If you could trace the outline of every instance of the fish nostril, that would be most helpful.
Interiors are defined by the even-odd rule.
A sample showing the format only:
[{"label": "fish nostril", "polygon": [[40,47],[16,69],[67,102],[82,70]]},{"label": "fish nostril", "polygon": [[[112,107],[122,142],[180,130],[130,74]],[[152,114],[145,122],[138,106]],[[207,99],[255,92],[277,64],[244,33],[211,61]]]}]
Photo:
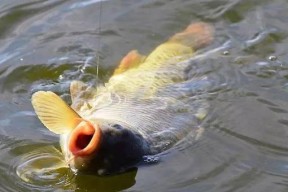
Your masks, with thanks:
[{"label": "fish nostril", "polygon": [[122,126],[118,124],[114,124],[113,126],[112,124],[112,127],[117,129],[120,130],[124,128]]}]

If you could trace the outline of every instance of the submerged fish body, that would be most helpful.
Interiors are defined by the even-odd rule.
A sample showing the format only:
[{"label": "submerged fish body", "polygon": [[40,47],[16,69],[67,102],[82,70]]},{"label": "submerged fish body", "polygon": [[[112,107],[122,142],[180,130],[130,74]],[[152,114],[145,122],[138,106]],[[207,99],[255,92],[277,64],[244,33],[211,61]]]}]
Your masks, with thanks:
[{"label": "submerged fish body", "polygon": [[51,92],[36,92],[32,97],[32,104],[40,120],[51,131],[60,135],[60,145],[66,161],[74,171],[91,171],[100,174],[104,174],[122,171],[141,160],[143,156],[156,154],[165,151],[189,134],[197,131],[198,123],[206,116],[207,103],[195,94],[195,90],[209,84],[205,76],[189,77],[190,63],[186,60],[192,57],[196,50],[210,43],[213,38],[213,30],[208,24],[200,23],[195,23],[190,25],[183,31],[174,35],[166,42],[160,45],[148,56],[141,55],[135,50],[128,53],[122,60],[113,75],[105,85],[96,89],[92,88],[81,82],[76,81],[72,82],[70,88],[72,103],[70,108],[61,98]]}]

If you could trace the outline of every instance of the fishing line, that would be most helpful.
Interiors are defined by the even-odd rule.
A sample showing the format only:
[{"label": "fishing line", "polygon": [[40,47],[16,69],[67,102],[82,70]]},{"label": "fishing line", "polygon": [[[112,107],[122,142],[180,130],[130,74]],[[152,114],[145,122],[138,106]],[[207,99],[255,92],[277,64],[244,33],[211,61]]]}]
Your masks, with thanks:
[{"label": "fishing line", "polygon": [[101,40],[100,42],[101,32],[101,28],[102,12],[102,0],[100,0],[99,5],[99,10],[98,25],[99,25],[98,30],[98,35],[97,50],[96,49],[97,54],[96,67],[96,73],[98,79],[99,77],[99,68],[100,60],[100,56],[99,49],[100,51],[100,46]]},{"label": "fishing line", "polygon": [[104,0],[100,0],[99,3],[99,10],[98,23],[97,38],[97,42],[96,51],[95,51],[97,56],[96,57],[96,61],[91,57],[86,58],[85,62],[84,60],[84,64],[81,68],[80,71],[81,73],[85,73],[85,71],[90,64],[91,63],[93,63],[93,59],[96,63],[96,73],[97,79],[99,76],[99,72],[100,56],[100,51],[101,35],[101,29],[102,21],[101,23],[102,17],[102,1]]}]

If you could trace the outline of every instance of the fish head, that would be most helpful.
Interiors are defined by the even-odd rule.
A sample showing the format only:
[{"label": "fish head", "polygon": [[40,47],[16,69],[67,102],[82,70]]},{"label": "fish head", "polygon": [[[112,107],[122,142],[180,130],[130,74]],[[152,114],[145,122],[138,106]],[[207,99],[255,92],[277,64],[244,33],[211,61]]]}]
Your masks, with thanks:
[{"label": "fish head", "polygon": [[68,134],[61,135],[60,140],[61,147],[67,163],[72,171],[79,173],[80,172],[87,172],[96,173],[99,175],[113,174],[118,172],[122,172],[132,167],[141,160],[144,155],[149,152],[149,146],[147,141],[142,136],[142,135],[124,125],[117,123],[106,122],[105,120],[99,121],[91,121],[84,120],[74,129]]},{"label": "fish head", "polygon": [[60,144],[65,160],[73,172],[91,172],[99,174],[99,175],[108,174],[124,171],[134,165],[141,160],[143,156],[149,152],[149,143],[136,130],[123,123],[105,119],[95,119],[88,117],[82,117],[69,106],[58,96],[52,92],[39,91],[33,94],[32,99],[32,104],[38,117],[45,126],[51,131],[59,135],[60,135]]}]

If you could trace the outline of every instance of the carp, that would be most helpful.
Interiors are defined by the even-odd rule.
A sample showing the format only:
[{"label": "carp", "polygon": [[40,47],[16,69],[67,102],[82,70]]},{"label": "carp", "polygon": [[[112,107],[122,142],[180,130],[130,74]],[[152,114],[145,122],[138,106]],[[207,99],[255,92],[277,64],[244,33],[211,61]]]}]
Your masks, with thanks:
[{"label": "carp", "polygon": [[174,146],[189,134],[194,133],[199,129],[199,122],[206,116],[207,102],[197,96],[197,90],[208,83],[205,75],[194,77],[189,76],[189,71],[193,70],[188,60],[195,55],[197,50],[209,44],[213,39],[213,28],[208,24],[199,22],[190,24],[184,31],[175,34],[165,42],[157,47],[147,56],[139,54],[137,50],[132,50],[123,58],[111,77],[104,85],[94,88],[79,81],[73,81],[70,86],[71,99],[72,103],[70,107],[61,97],[50,91],[38,91],[32,95],[32,104],[41,122],[53,133],[60,135],[60,146],[66,162],[74,172],[95,172],[100,175],[121,172],[138,163],[146,156],[158,154],[167,150]]}]

